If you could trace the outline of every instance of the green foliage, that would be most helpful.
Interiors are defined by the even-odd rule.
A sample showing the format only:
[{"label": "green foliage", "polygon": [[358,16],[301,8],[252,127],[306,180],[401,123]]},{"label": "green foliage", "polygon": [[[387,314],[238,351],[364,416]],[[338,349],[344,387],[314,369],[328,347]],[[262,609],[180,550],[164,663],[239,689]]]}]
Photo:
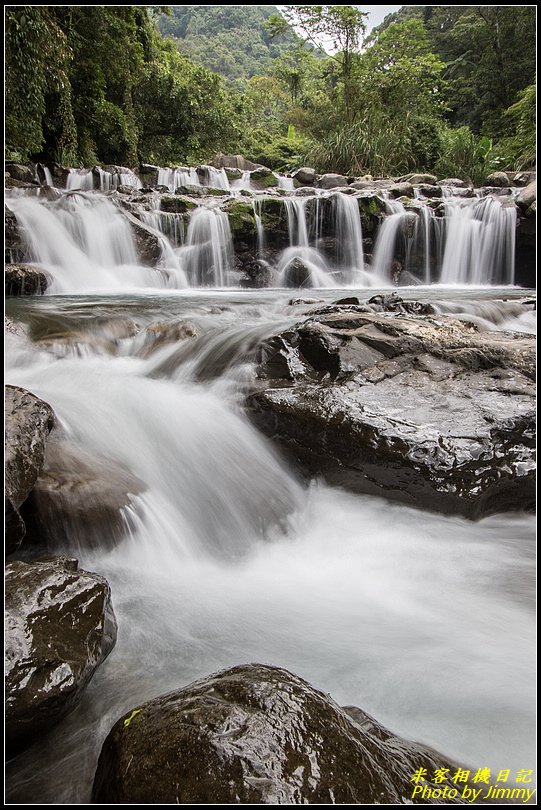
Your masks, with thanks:
[{"label": "green foliage", "polygon": [[489,173],[495,168],[491,160],[492,142],[488,137],[478,137],[466,126],[454,129],[445,125],[441,131],[442,155],[435,165],[435,172],[441,177],[457,177],[471,182],[475,184],[481,184]]},{"label": "green foliage", "polygon": [[514,134],[499,140],[494,149],[493,161],[499,168],[519,171],[530,168],[535,165],[536,157],[536,86],[534,82],[519,94],[519,100],[504,112],[511,124]]},{"label": "green foliage", "polygon": [[174,37],[181,52],[199,64],[223,76],[230,82],[236,82],[242,89],[247,80],[256,75],[266,73],[272,66],[273,60],[298,43],[300,39],[286,23],[280,32],[268,30],[267,21],[274,16],[282,20],[275,7],[269,6],[172,6],[172,15],[160,17],[158,23],[161,33],[166,36]]},{"label": "green foliage", "polygon": [[260,128],[251,130],[245,137],[242,143],[242,150],[248,159],[267,166],[275,171],[281,171],[286,172],[295,168],[303,163],[303,157],[311,143],[310,139],[296,134],[292,139],[286,135],[269,133],[266,129]]}]

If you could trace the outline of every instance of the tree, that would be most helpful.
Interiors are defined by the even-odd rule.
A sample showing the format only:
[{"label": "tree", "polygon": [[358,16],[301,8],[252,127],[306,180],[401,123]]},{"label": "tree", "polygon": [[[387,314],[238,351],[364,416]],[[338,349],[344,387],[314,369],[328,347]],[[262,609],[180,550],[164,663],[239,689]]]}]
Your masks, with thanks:
[{"label": "tree", "polygon": [[352,6],[334,6],[285,6],[281,8],[282,20],[276,14],[269,18],[268,29],[274,36],[284,30],[284,22],[301,32],[303,36],[317,48],[322,49],[326,46],[335,52],[326,54],[339,65],[346,119],[351,120],[353,116],[353,105],[354,89],[353,72],[355,56],[360,47],[366,27],[365,21],[367,14]]}]

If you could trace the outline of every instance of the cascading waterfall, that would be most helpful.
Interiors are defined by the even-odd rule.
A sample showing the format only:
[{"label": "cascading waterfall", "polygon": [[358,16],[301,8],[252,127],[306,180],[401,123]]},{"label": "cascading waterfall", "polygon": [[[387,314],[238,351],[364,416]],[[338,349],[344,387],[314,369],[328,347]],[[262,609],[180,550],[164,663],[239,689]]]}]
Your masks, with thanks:
[{"label": "cascading waterfall", "polygon": [[187,185],[200,186],[200,180],[195,168],[177,168],[173,169],[165,168],[158,169],[158,176],[157,185],[168,187],[169,191],[174,192],[178,187]]},{"label": "cascading waterfall", "polygon": [[335,285],[332,275],[328,271],[327,264],[322,254],[317,248],[310,245],[309,231],[306,214],[308,198],[300,197],[290,197],[283,200],[286,207],[290,247],[285,249],[280,256],[276,276],[278,286],[294,287],[299,286],[327,287]]},{"label": "cascading waterfall", "polygon": [[55,202],[44,202],[35,199],[19,197],[9,200],[9,204],[22,228],[30,260],[45,268],[52,279],[51,293],[79,292],[101,289],[110,290],[144,286],[164,287],[165,279],[159,271],[140,266],[133,236],[127,221],[118,208],[103,196],[78,192],[64,196]]},{"label": "cascading waterfall", "polygon": [[334,194],[333,199],[336,212],[336,231],[338,243],[338,252],[339,266],[342,272],[344,282],[348,284],[354,284],[362,281],[365,274],[364,257],[362,240],[363,238],[360,214],[357,198],[342,194]]},{"label": "cascading waterfall", "polygon": [[145,223],[165,236],[173,249],[181,246],[185,243],[187,230],[185,221],[182,215],[161,210],[161,201],[158,195],[146,201],[150,209],[141,212],[141,220]]},{"label": "cascading waterfall", "polygon": [[77,190],[86,191],[93,190],[94,186],[94,176],[92,170],[78,170],[70,169],[66,182],[66,190],[69,191]]},{"label": "cascading waterfall", "polygon": [[449,199],[444,203],[447,222],[444,253],[440,281],[445,284],[514,284],[514,263],[516,220],[516,211],[514,206],[503,205],[493,197],[489,196],[482,199]]},{"label": "cascading waterfall", "polygon": [[403,205],[396,201],[386,201],[392,212],[382,222],[379,229],[376,241],[372,265],[373,271],[382,283],[388,283],[392,278],[395,269],[393,265],[395,261],[395,250],[397,237],[401,230],[404,219],[407,215]]},{"label": "cascading waterfall", "polygon": [[189,223],[186,244],[182,250],[187,278],[192,286],[205,286],[222,287],[230,285],[234,261],[233,245],[229,221],[227,215],[218,209],[200,207],[193,212]]},{"label": "cascading waterfall", "polygon": [[66,181],[66,190],[71,191],[75,190],[88,191],[94,189],[94,173],[96,172],[99,178],[99,190],[105,193],[109,191],[115,190],[121,185],[139,189],[143,186],[140,180],[129,168],[119,167],[120,171],[111,172],[103,169],[98,166],[93,170],[84,169],[80,170],[70,169]]}]

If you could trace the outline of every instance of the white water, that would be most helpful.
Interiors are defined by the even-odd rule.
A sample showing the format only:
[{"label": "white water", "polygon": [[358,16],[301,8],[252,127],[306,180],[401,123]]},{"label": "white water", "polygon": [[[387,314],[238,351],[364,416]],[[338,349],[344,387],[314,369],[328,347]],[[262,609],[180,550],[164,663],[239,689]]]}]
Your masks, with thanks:
[{"label": "white water", "polygon": [[339,265],[342,270],[344,283],[353,284],[360,283],[365,270],[362,240],[363,238],[358,201],[355,197],[342,194],[335,194],[332,199],[336,207],[336,230],[339,249]]},{"label": "white water", "polygon": [[202,207],[195,210],[191,217],[188,229],[186,245],[183,252],[185,270],[191,286],[202,286],[221,287],[228,286],[230,282],[230,275],[233,269],[233,246],[228,217],[223,211],[215,208],[211,209]]},{"label": "white water", "polygon": [[[398,733],[425,742],[473,768],[533,768],[534,624],[533,602],[534,518],[504,514],[478,522],[424,513],[376,498],[360,497],[315,483],[306,491],[238,410],[236,389],[224,385],[251,356],[248,346],[255,328],[280,331],[294,316],[286,293],[242,297],[208,293],[198,298],[120,300],[114,305],[102,299],[12,301],[18,315],[33,324],[59,323],[88,338],[88,356],[59,359],[16,339],[8,346],[6,382],[24,386],[49,402],[74,443],[129,467],[148,487],[127,513],[129,531],[115,551],[83,551],[76,536],[72,538],[82,567],[105,574],[111,585],[119,629],[118,645],[94,677],[78,709],[49,735],[8,766],[8,797],[12,802],[86,803],[100,744],[117,718],[144,701],[226,666],[253,661],[288,667],[343,704],[357,704]],[[112,322],[127,315],[145,324],[183,317],[206,330],[166,378],[155,379],[156,359],[142,360],[130,354],[95,356],[92,339],[104,326],[104,312]],[[515,311],[490,301],[474,311],[487,315]],[[474,310],[468,299],[447,304],[450,312]],[[215,369],[206,383],[193,383],[205,368]],[[237,358],[231,368],[225,357]]]}]

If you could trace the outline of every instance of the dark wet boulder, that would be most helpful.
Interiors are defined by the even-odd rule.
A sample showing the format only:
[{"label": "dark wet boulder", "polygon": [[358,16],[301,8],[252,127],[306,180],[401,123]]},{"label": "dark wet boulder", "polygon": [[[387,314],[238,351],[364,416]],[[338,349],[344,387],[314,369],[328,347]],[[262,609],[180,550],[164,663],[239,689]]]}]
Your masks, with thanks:
[{"label": "dark wet boulder", "polygon": [[123,214],[127,219],[130,226],[135,243],[138,256],[142,264],[153,267],[158,263],[162,255],[162,244],[163,240],[160,234],[152,228],[139,220],[131,213],[124,209]]},{"label": "dark wet boulder", "polygon": [[285,286],[294,288],[311,286],[312,276],[310,269],[300,257],[294,257],[287,265],[284,270],[283,282]]},{"label": "dark wet boulder", "polygon": [[420,184],[434,186],[437,182],[437,176],[430,174],[410,174],[400,178],[400,182],[406,181],[413,185]]},{"label": "dark wet boulder", "polygon": [[115,461],[93,454],[59,434],[54,430],[46,446],[44,463],[31,492],[20,511],[27,527],[27,543],[45,547],[49,552],[63,548],[77,551],[81,548],[112,548],[126,535],[126,524],[123,509],[131,504],[133,497],[144,490],[145,486],[135,475]]},{"label": "dark wet boulder", "polygon": [[515,201],[517,206],[524,212],[527,212],[530,207],[536,200],[536,180],[534,180],[525,187],[518,195]]},{"label": "dark wet boulder", "polygon": [[197,203],[190,199],[179,195],[164,195],[160,197],[160,211],[167,213],[179,214],[186,213],[193,210],[197,207]]},{"label": "dark wet boulder", "polygon": [[381,314],[360,311],[354,306],[327,308],[310,314],[309,320],[267,341],[259,353],[259,377],[278,382],[248,397],[248,406],[257,427],[277,441],[308,475],[322,475],[330,482],[362,493],[375,494],[424,508],[476,518],[496,511],[532,509],[535,502],[535,411],[534,404],[535,348],[533,337],[496,332],[478,332],[469,324],[422,313],[422,306],[397,299],[372,302],[371,307],[383,309]]},{"label": "dark wet boulder", "polygon": [[79,569],[77,560],[64,557],[58,557],[29,563],[18,561],[7,564],[5,582],[6,741],[9,756],[31,744],[75,707],[97,667],[113,648],[116,638],[116,623],[111,602],[110,589],[105,579],[95,574]]},{"label": "dark wet boulder", "polygon": [[409,182],[400,182],[389,187],[389,191],[390,195],[394,198],[407,197],[414,197],[414,192],[413,185]]},{"label": "dark wet boulder", "polygon": [[11,163],[7,162],[5,165],[5,169],[11,177],[20,182],[27,184],[31,184],[35,182],[36,178],[34,168],[33,166],[17,163]]},{"label": "dark wet boulder", "polygon": [[468,187],[468,183],[464,180],[459,178],[445,178],[437,182],[439,186],[450,186],[456,188],[464,188]]},{"label": "dark wet boulder", "polygon": [[442,197],[442,190],[441,186],[437,185],[425,184],[415,184],[414,189],[420,192],[423,197],[430,198],[438,198]]},{"label": "dark wet boulder", "polygon": [[266,261],[250,258],[242,262],[241,267],[242,271],[245,275],[245,278],[241,278],[240,283],[242,287],[260,289],[272,286],[273,278],[273,274],[272,269]]},{"label": "dark wet boulder", "polygon": [[47,440],[54,423],[54,413],[49,405],[23,388],[7,385],[5,389],[5,492],[7,529],[6,534],[6,552],[11,553],[18,547],[24,535],[19,510],[34,486],[43,465]]},{"label": "dark wet boulder", "polygon": [[230,668],[130,710],[113,727],[102,748],[94,783],[92,801],[105,804],[380,804],[411,803],[413,788],[410,777],[421,766],[433,772],[437,768],[454,766],[445,757],[425,747],[400,739],[376,723],[362,725],[329,697],[299,677],[277,667],[253,664]]},{"label": "dark wet boulder", "polygon": [[5,296],[43,295],[50,285],[51,279],[47,272],[42,268],[32,265],[18,263],[20,264],[5,264]]},{"label": "dark wet boulder", "polygon": [[25,262],[28,258],[28,252],[26,244],[24,229],[20,228],[15,215],[7,205],[5,207],[5,228],[4,232],[5,252],[5,261],[8,263],[14,263]]},{"label": "dark wet boulder", "polygon": [[208,164],[216,168],[229,168],[238,169],[242,171],[250,171],[259,168],[265,168],[260,164],[249,160],[241,155],[234,155],[218,153]]}]

